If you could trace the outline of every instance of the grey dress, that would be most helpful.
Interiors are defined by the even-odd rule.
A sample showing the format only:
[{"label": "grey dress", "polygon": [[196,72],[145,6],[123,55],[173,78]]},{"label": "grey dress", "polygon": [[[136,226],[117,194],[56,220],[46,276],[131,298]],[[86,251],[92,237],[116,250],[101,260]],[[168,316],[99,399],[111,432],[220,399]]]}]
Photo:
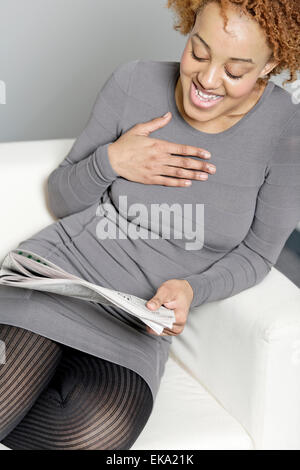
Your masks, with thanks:
[{"label": "grey dress", "polygon": [[[299,144],[300,112],[299,105],[293,103],[288,93],[270,81],[259,101],[237,124],[218,134],[209,134],[198,130],[188,124],[178,111],[175,100],[175,89],[181,63],[135,60],[118,66],[100,90],[86,126],[61,164],[50,174],[48,182],[50,207],[58,220],[19,244],[17,248],[24,248],[43,256],[68,271],[94,283],[149,299],[163,282],[169,279],[188,279],[194,292],[191,308],[234,295],[260,282],[275,263],[284,244],[300,219],[300,148]],[[146,379],[155,400],[173,337],[150,335],[143,322],[120,309],[43,292],[0,286],[0,323],[22,327],[77,349],[132,369]],[[186,188],[143,184],[120,177],[113,169],[108,158],[107,146],[136,124],[164,115],[169,109],[173,116],[168,125],[149,135],[153,138],[200,147],[210,151],[218,172],[206,181],[193,181],[192,186]],[[165,204],[164,214],[170,216],[170,235],[163,236],[162,224],[149,223],[150,208]],[[174,221],[183,223],[180,237]],[[204,207],[204,218],[200,217],[197,207]],[[174,203],[177,209],[176,217],[171,217]],[[199,247],[202,227],[205,238]],[[190,225],[194,219],[196,228]]]}]

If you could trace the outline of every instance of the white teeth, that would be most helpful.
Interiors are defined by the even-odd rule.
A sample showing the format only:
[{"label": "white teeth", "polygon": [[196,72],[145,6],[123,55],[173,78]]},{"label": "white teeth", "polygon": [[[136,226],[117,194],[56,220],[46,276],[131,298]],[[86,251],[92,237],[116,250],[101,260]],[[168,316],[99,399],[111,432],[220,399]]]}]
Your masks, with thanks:
[{"label": "white teeth", "polygon": [[201,91],[196,88],[196,95],[201,97],[206,100],[213,101],[221,97],[217,95],[207,95]]}]

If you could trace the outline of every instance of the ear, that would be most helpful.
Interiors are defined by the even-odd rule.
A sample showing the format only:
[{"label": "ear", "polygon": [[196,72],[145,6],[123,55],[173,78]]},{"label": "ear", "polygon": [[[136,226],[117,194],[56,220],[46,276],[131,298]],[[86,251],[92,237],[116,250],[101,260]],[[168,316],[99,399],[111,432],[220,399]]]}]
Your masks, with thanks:
[{"label": "ear", "polygon": [[259,77],[261,78],[265,78],[279,63],[279,61],[276,61],[275,59],[273,60],[268,61],[261,73]]}]

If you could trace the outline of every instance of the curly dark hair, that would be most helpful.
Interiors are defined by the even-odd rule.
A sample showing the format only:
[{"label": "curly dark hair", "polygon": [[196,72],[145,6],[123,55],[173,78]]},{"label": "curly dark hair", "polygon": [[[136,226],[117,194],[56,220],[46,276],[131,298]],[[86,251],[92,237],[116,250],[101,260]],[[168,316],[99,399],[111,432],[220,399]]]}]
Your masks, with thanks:
[{"label": "curly dark hair", "polygon": [[172,8],[179,17],[179,22],[175,24],[174,29],[184,35],[189,34],[195,24],[198,13],[209,3],[219,3],[221,10],[221,14],[225,21],[224,30],[228,23],[228,18],[226,15],[226,8],[231,6],[239,8],[245,15],[258,22],[258,23],[264,31],[269,46],[273,53],[271,58],[279,63],[265,78],[259,78],[257,82],[264,83],[268,82],[272,75],[276,75],[285,70],[289,70],[291,77],[282,84],[293,82],[298,78],[297,73],[300,69],[300,4],[299,0],[168,0],[167,4],[164,8]]}]

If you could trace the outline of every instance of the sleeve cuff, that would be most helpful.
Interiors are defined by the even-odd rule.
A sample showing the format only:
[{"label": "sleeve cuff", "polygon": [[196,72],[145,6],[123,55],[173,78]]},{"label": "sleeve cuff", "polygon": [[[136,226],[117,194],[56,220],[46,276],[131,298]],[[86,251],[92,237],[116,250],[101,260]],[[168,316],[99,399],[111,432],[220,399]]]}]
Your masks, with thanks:
[{"label": "sleeve cuff", "polygon": [[98,147],[95,153],[96,158],[97,168],[102,178],[108,182],[112,182],[113,181],[118,177],[119,177],[118,173],[112,168],[109,158],[108,153],[108,146],[112,143],[108,143],[106,144]]},{"label": "sleeve cuff", "polygon": [[202,274],[195,274],[182,278],[187,281],[188,281],[191,286],[193,290],[194,295],[190,306],[190,309],[197,307],[204,303],[209,296],[210,290],[210,284],[207,278]]}]

